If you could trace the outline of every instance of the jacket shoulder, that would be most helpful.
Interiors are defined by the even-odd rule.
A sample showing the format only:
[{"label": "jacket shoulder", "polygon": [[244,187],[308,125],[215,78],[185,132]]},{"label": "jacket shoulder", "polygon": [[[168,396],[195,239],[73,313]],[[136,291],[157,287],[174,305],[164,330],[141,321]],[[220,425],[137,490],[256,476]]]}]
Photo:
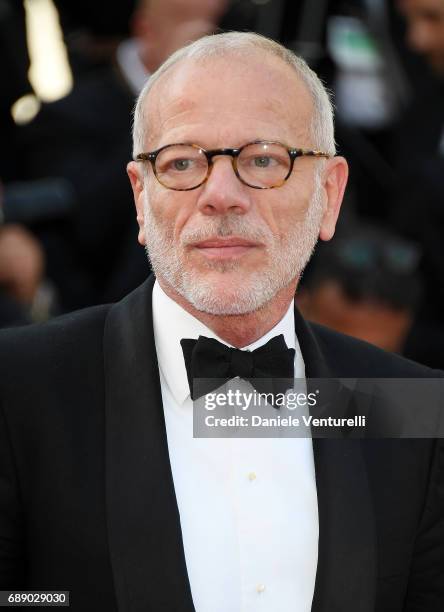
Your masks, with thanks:
[{"label": "jacket shoulder", "polygon": [[84,309],[60,316],[43,323],[0,330],[0,359],[3,382],[8,373],[15,373],[14,378],[21,375],[24,379],[29,372],[41,371],[51,363],[53,367],[60,364],[68,359],[78,357],[87,359],[89,354],[96,353],[101,350],[104,325],[110,305],[102,305]]},{"label": "jacket shoulder", "polygon": [[366,342],[350,336],[345,335],[315,323],[308,323],[334,376],[356,378],[354,377],[403,378],[423,378],[444,377],[444,372],[440,370],[435,370],[405,358],[397,354],[388,352]]}]

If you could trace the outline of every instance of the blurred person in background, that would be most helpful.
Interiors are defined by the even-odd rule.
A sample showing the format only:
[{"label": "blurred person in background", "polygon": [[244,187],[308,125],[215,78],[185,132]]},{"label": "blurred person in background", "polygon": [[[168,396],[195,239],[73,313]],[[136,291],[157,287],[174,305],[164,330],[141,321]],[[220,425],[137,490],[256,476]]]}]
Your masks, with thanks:
[{"label": "blurred person in background", "polygon": [[319,246],[296,298],[297,303],[306,318],[341,332],[369,342],[385,350],[402,354],[421,295],[421,282],[418,270],[419,252],[415,246],[379,227],[363,225],[348,229],[347,236],[338,237],[334,242]]},{"label": "blurred person in background", "polygon": [[407,43],[414,50],[425,57],[434,71],[444,78],[444,4],[443,0],[398,0],[398,5],[407,22]]},{"label": "blurred person in background", "polygon": [[71,69],[75,80],[83,77],[89,72],[94,72],[110,63],[119,43],[130,35],[130,19],[136,7],[137,0],[118,0],[118,2],[106,2],[106,0],[96,0],[92,2],[88,0],[52,0],[57,9]]},{"label": "blurred person in background", "polygon": [[36,302],[43,281],[45,264],[43,251],[38,241],[22,225],[5,223],[2,204],[2,186],[0,183],[0,327],[7,327],[31,323],[33,319],[32,309]]},{"label": "blurred person in background", "polygon": [[118,46],[112,60],[99,69],[88,71],[78,78],[71,93],[60,101],[44,105],[34,121],[21,130],[20,163],[16,180],[33,181],[44,179],[63,179],[67,198],[73,201],[70,214],[50,221],[46,219],[32,224],[32,229],[44,244],[49,276],[57,287],[62,310],[69,310],[102,301],[117,299],[140,282],[146,275],[143,249],[134,246],[135,222],[131,214],[131,194],[123,168],[131,155],[130,116],[136,97],[150,73],[175,50],[187,42],[216,29],[217,22],[227,5],[225,0],[141,0],[130,20],[131,37]]},{"label": "blurred person in background", "polygon": [[444,367],[444,259],[443,251],[444,237],[444,0],[398,0],[397,5],[405,21],[405,43],[424,60],[421,88],[414,82],[411,105],[401,118],[394,138],[394,161],[396,170],[397,184],[391,211],[391,224],[402,235],[417,242],[423,252],[421,267],[424,280],[424,295],[415,324],[406,346],[406,353],[409,357],[435,367]]},{"label": "blurred person in background", "polygon": [[37,318],[44,317],[40,300],[45,266],[43,249],[36,238],[16,218],[14,223],[12,218],[16,212],[15,201],[11,209],[12,200],[7,194],[2,181],[8,181],[13,177],[17,167],[18,152],[16,148],[16,137],[18,128],[14,121],[12,111],[14,104],[22,97],[32,93],[32,88],[27,75],[30,63],[26,39],[25,11],[21,0],[0,0],[0,81],[1,85],[0,104],[0,286],[0,328],[30,323]]},{"label": "blurred person in background", "polygon": [[0,327],[7,327],[31,323],[33,319],[31,311],[43,279],[44,267],[44,256],[40,244],[26,229],[19,225],[12,225],[0,227]]}]

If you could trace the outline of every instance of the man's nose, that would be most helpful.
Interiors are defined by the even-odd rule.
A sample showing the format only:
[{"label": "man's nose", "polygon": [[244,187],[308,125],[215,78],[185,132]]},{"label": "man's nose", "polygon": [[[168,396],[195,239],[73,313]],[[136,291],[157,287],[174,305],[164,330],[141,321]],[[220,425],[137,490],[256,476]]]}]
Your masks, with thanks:
[{"label": "man's nose", "polygon": [[215,157],[208,179],[204,184],[198,200],[198,208],[203,214],[212,215],[225,214],[229,212],[236,214],[245,214],[251,207],[251,189],[242,183],[236,176],[232,163],[232,158],[227,156]]}]

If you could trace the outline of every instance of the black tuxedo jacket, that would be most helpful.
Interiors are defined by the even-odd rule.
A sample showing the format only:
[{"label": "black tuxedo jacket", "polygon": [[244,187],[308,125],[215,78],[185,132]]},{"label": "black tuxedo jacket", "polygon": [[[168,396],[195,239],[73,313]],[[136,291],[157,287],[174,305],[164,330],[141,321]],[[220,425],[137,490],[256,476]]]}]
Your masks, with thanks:
[{"label": "black tuxedo jacket", "polygon": [[[70,589],[72,611],[141,612],[190,612],[194,610],[184,556],[179,517],[169,460],[152,324],[151,297],[153,278],[116,305],[95,307],[61,317],[41,326],[3,331],[0,336],[1,379],[0,444],[0,589]],[[441,445],[433,440],[349,440],[313,439],[319,510],[319,557],[313,606],[313,612],[436,612],[444,610],[443,551],[444,547],[443,470],[444,456]],[[430,377],[437,373],[321,327],[308,324],[295,312],[296,330],[305,361],[307,376]]]}]

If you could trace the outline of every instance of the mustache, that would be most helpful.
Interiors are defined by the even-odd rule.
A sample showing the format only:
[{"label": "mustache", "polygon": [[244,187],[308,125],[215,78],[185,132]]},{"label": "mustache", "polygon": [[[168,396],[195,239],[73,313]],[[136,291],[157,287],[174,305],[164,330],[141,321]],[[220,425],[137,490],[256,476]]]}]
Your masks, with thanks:
[{"label": "mustache", "polygon": [[187,246],[194,243],[199,242],[217,237],[225,237],[234,236],[255,242],[268,243],[275,238],[272,232],[267,227],[260,224],[252,224],[251,220],[247,220],[243,217],[237,216],[214,219],[208,219],[205,224],[195,228],[189,228],[184,230],[181,236],[181,242],[182,246]]}]

